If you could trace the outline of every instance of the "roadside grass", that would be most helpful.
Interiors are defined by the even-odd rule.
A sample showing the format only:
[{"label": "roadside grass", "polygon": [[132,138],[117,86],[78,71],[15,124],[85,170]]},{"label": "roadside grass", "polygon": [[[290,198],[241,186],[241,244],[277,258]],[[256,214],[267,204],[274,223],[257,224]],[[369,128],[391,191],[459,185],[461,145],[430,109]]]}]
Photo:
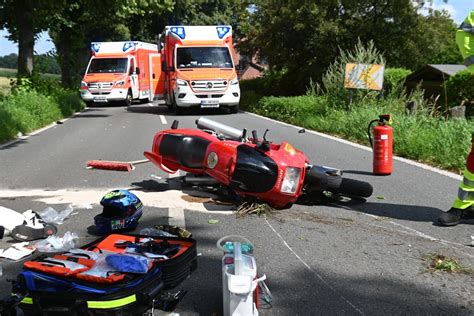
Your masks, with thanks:
[{"label": "roadside grass", "polygon": [[61,88],[57,82],[38,84],[39,87],[44,87],[42,91],[36,90],[30,82],[22,86],[15,87],[12,92],[0,98],[0,144],[14,138],[20,133],[24,134],[45,126],[55,121],[69,116],[85,107],[84,103],[81,99],[77,91]]},{"label": "roadside grass", "polygon": [[1,94],[5,95],[9,93],[11,88],[10,82],[10,78],[0,76],[0,94]]},{"label": "roadside grass", "polygon": [[473,272],[467,268],[462,266],[458,261],[458,260],[444,255],[432,253],[428,253],[422,257],[422,260],[428,263],[428,267],[427,268],[428,272],[443,271],[441,272],[455,273],[470,274]]},{"label": "roadside grass", "polygon": [[0,77],[3,77],[12,78],[16,77],[17,71],[16,69],[4,68],[0,68]]},{"label": "roadside grass", "polygon": [[466,159],[471,147],[471,134],[474,129],[474,122],[466,119],[447,119],[438,115],[430,115],[422,108],[417,115],[409,115],[405,113],[403,99],[392,98],[384,99],[360,99],[353,104],[351,110],[345,110],[333,104],[327,96],[319,96],[311,95],[292,97],[263,97],[257,100],[254,93],[252,97],[252,103],[245,104],[242,108],[254,113],[321,132],[326,133],[368,146],[370,145],[367,133],[369,122],[382,114],[390,113],[393,117],[393,125],[394,140],[393,150],[395,155],[415,160],[448,170],[459,173],[464,169]]}]

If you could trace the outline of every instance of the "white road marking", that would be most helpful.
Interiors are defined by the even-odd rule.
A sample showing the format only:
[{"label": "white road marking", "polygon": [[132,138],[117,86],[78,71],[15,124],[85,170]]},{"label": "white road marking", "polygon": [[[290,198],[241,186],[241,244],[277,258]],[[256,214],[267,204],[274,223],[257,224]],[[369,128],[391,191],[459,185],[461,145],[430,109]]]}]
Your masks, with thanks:
[{"label": "white road marking", "polygon": [[[393,156],[393,159],[427,170],[458,180],[462,180],[462,176],[448,171],[443,170],[424,164],[397,156]],[[306,130],[306,132],[320,136],[329,139],[352,146],[353,147],[372,152],[372,148],[355,143],[339,138],[333,136],[310,130]],[[286,126],[288,126],[300,130],[303,128],[298,126],[282,122],[256,114],[248,112],[246,112],[247,114],[267,120]]]},{"label": "white road marking", "polygon": [[323,278],[320,274],[317,273],[317,271],[313,270],[310,265],[305,262],[289,245],[284,239],[273,227],[269,222],[265,216],[266,225],[267,224],[283,243],[290,251],[292,253],[293,253],[298,260],[303,263],[304,266],[312,273],[325,285],[333,292],[336,294],[356,311],[361,315],[364,315],[364,313],[346,298],[342,295],[333,287],[325,280]]},{"label": "white road marking", "polygon": [[152,103],[148,103],[148,106],[153,107],[154,105]]},{"label": "white road marking", "polygon": [[169,213],[168,211],[169,220],[168,218],[169,225],[174,226],[185,228],[185,223],[184,208],[180,208],[174,207],[176,208],[169,208]]},{"label": "white road marking", "polygon": [[[86,209],[85,205],[98,206],[101,199],[105,193],[114,189],[115,188],[84,188],[53,190],[49,190],[33,189],[29,190],[25,189],[21,190],[0,190],[0,198],[27,198],[36,201],[42,202],[51,206],[57,204],[71,204],[74,208],[81,209]],[[123,188],[133,191],[147,207],[168,208],[182,208],[187,210],[208,213],[208,211],[201,202],[188,202],[182,199],[184,193],[180,190],[169,190],[160,192],[152,191],[143,191],[135,187]],[[227,211],[212,211],[212,213],[218,214],[229,215],[234,214]],[[26,211],[24,210],[15,210],[18,211]]]},{"label": "white road marking", "polygon": [[167,125],[167,121],[164,115],[160,115],[160,119],[162,124],[165,125]]},{"label": "white road marking", "polygon": [[[184,207],[169,207],[168,212],[168,224],[172,226],[176,226],[180,227],[185,228],[185,222]],[[170,185],[170,189],[181,190],[181,184],[178,179],[175,179],[178,181],[171,181]],[[174,174],[168,174],[168,179],[172,180],[180,177],[180,173],[179,171]]]}]

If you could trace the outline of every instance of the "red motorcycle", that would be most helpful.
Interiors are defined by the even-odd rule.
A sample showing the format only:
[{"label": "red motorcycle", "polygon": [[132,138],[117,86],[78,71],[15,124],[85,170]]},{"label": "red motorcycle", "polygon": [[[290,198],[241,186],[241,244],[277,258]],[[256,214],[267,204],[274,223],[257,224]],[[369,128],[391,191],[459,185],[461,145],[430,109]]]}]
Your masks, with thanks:
[{"label": "red motorcycle", "polygon": [[287,142],[276,144],[266,140],[267,129],[261,140],[254,129],[251,137],[247,138],[247,129],[239,130],[206,118],[199,118],[196,122],[198,129],[178,129],[178,121],[173,122],[171,129],[156,133],[154,138],[151,152],[145,150],[144,155],[157,166],[165,172],[174,173],[180,170],[199,176],[187,177],[187,182],[209,184],[216,182],[229,188],[240,196],[257,198],[278,209],[288,208],[303,195],[310,196],[320,196],[324,194],[362,198],[371,196],[373,189],[369,183],[351,179],[343,178],[341,170],[310,164],[306,155]]}]

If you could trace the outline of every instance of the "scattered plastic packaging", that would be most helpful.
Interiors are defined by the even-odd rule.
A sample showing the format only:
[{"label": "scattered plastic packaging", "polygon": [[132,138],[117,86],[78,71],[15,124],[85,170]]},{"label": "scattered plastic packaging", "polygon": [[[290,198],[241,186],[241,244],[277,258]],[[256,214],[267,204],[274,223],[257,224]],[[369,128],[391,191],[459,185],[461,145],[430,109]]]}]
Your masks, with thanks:
[{"label": "scattered plastic packaging", "polygon": [[1,257],[16,261],[21,259],[29,255],[35,251],[35,247],[29,246],[28,247],[28,242],[22,242],[13,245],[9,248],[5,250],[1,249],[0,253],[0,257]]},{"label": "scattered plastic packaging", "polygon": [[82,205],[81,204],[81,208],[88,209],[93,209],[93,207],[91,203],[86,203]]},{"label": "scattered plastic packaging", "polygon": [[161,236],[168,237],[178,237],[165,231],[156,229],[154,228],[143,228],[145,229],[141,229],[139,233],[141,235],[155,237],[163,237]]},{"label": "scattered plastic packaging", "polygon": [[54,208],[50,207],[48,207],[42,211],[37,212],[38,215],[47,223],[55,224],[58,225],[62,224],[67,217],[73,212],[73,209],[71,205],[68,205],[67,208],[62,211],[58,213]]},{"label": "scattered plastic packaging", "polygon": [[75,244],[74,240],[78,238],[78,234],[67,231],[62,238],[55,235],[51,236],[44,240],[42,240],[34,244],[34,245],[39,252],[60,252],[67,251],[71,249],[75,248]]}]

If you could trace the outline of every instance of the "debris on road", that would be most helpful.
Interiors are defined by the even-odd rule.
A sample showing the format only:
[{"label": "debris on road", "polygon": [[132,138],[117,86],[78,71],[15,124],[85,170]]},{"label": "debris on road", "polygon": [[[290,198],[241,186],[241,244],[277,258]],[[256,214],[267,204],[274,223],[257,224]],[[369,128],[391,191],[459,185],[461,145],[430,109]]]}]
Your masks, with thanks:
[{"label": "debris on road", "polygon": [[209,219],[208,222],[210,224],[218,224],[219,222],[219,220],[213,219]]}]

